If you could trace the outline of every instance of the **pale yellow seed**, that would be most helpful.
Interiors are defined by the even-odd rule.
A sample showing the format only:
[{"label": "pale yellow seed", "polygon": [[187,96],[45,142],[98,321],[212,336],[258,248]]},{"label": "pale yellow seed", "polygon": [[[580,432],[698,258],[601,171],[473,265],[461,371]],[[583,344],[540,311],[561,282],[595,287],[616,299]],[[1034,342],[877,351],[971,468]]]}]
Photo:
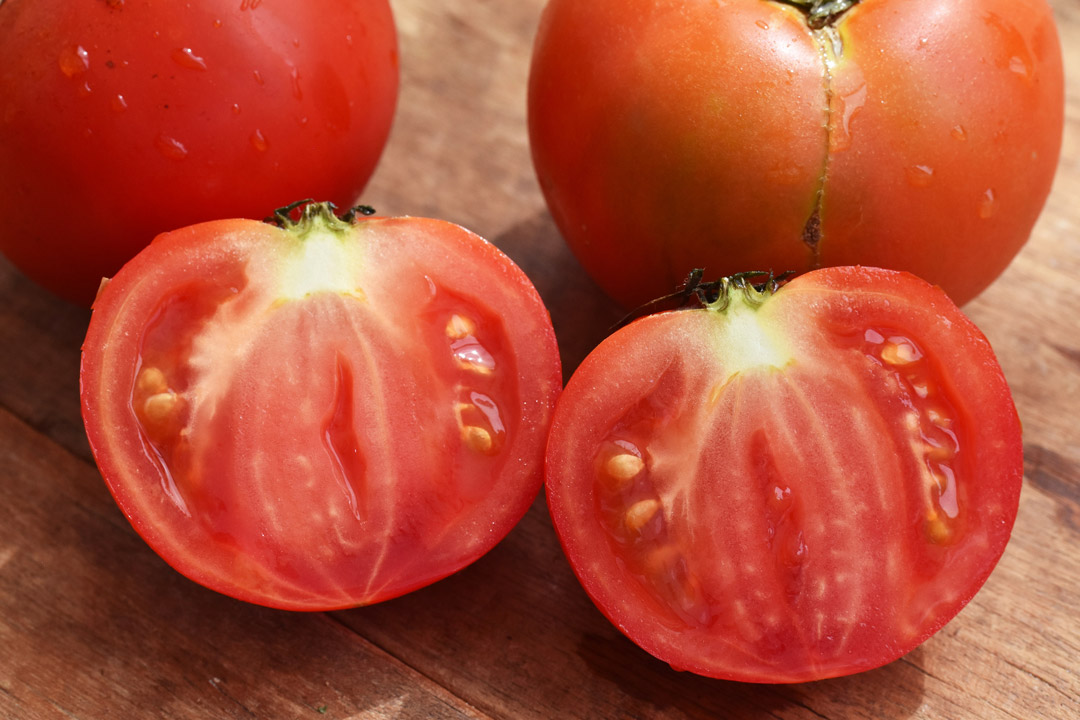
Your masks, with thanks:
[{"label": "pale yellow seed", "polygon": [[901,342],[887,341],[882,348],[882,359],[890,365],[907,365],[919,359],[920,355],[912,344],[905,342]]},{"label": "pale yellow seed", "polygon": [[469,449],[475,452],[486,454],[492,450],[493,446],[493,439],[490,433],[484,428],[477,426],[467,425],[462,427],[462,437]]},{"label": "pale yellow seed", "polygon": [[658,499],[646,499],[633,504],[627,511],[624,518],[624,522],[627,528],[633,532],[639,532],[656,514],[662,505]]},{"label": "pale yellow seed", "polygon": [[168,419],[173,413],[178,403],[178,398],[177,393],[170,391],[153,394],[145,402],[143,408],[144,415],[149,422],[160,423]]},{"label": "pale yellow seed", "polygon": [[136,389],[143,394],[156,394],[165,392],[168,388],[167,380],[162,370],[154,366],[148,366],[139,373],[136,383]]},{"label": "pale yellow seed", "polygon": [[936,512],[932,512],[927,516],[926,527],[926,533],[929,540],[936,544],[944,544],[950,540],[952,533],[950,528],[941,518]]},{"label": "pale yellow seed", "polygon": [[453,314],[447,323],[446,328],[446,334],[448,338],[455,340],[460,340],[475,334],[475,323],[469,318],[457,314]]},{"label": "pale yellow seed", "polygon": [[609,485],[614,489],[623,489],[645,468],[643,459],[631,453],[620,453],[609,458],[604,466],[605,472],[610,481]]}]

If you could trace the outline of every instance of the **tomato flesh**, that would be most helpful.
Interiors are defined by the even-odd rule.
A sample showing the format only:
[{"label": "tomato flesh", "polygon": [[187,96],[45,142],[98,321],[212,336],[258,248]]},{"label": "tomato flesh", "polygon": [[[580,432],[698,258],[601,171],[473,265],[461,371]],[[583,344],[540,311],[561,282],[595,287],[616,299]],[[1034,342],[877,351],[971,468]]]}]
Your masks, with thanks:
[{"label": "tomato flesh", "polygon": [[665,313],[641,319],[607,339],[578,369],[559,402],[547,450],[547,490],[552,516],[572,566],[597,605],[635,642],[676,667],[715,677],[761,682],[804,681],[865,670],[896,659],[932,635],[962,608],[984,582],[1004,549],[1015,517],[1022,474],[1021,432],[1009,390],[986,341],[944,295],[911,275],[857,268],[834,268],[803,275],[768,297],[732,295],[727,307]]},{"label": "tomato flesh", "polygon": [[367,604],[405,593],[464,567],[492,547],[524,513],[540,488],[542,449],[551,407],[561,384],[558,356],[546,311],[523,274],[493,247],[459,227],[430,220],[377,219],[348,225],[317,218],[286,231],[253,221],[213,222],[162,236],[111,282],[98,299],[84,350],[83,401],[88,435],[105,478],[125,514],[156,550],[180,571],[211,588],[254,602],[295,609],[321,609]]}]

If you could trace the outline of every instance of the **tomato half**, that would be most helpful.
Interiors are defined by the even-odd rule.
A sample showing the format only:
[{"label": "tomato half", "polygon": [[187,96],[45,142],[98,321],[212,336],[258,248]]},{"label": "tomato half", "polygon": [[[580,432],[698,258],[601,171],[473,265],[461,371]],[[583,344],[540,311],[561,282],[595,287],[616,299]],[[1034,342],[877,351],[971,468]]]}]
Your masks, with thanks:
[{"label": "tomato half", "polygon": [[577,369],[558,403],[547,449],[547,495],[552,517],[570,562],[589,595],[614,624],[641,647],[675,667],[718,678],[757,682],[797,682],[847,674],[880,666],[912,650],[958,613],[984,583],[1006,546],[1017,511],[1022,475],[1021,431],[1009,389],[987,341],[942,292],[909,274],[877,269],[836,267],[809,272],[774,291],[730,284],[720,298],[701,309],[672,311],[639,319],[606,339]]},{"label": "tomato half", "polygon": [[823,266],[860,264],[906,270],[942,287],[960,305],[994,281],[1026,241],[1049,193],[1063,138],[1064,90],[1061,47],[1047,0],[633,0],[549,0],[536,38],[529,88],[529,131],[536,173],[556,224],[584,267],[605,291],[629,308],[671,291],[692,268],[703,267],[714,277],[752,270],[801,271]]},{"label": "tomato half", "polygon": [[389,134],[397,97],[399,66],[395,26],[388,0],[324,0],[318,3],[205,0],[198,2],[7,0],[0,11],[0,218],[0,251],[33,280],[65,298],[89,305],[102,277],[111,276],[157,234],[197,222],[234,217],[263,218],[267,207],[279,207],[302,197],[321,197],[343,206],[353,205],[372,173]]},{"label": "tomato half", "polygon": [[108,282],[96,300],[82,355],[81,382],[83,415],[90,444],[109,490],[138,533],[174,568],[207,587],[244,600],[287,609],[316,610],[369,604],[408,592],[463,568],[495,545],[525,513],[541,487],[544,441],[562,376],[554,334],[546,309],[525,274],[494,246],[454,224],[421,218],[337,219],[325,204],[308,205],[297,223],[279,213],[280,226],[247,220],[214,221],[161,235]]}]

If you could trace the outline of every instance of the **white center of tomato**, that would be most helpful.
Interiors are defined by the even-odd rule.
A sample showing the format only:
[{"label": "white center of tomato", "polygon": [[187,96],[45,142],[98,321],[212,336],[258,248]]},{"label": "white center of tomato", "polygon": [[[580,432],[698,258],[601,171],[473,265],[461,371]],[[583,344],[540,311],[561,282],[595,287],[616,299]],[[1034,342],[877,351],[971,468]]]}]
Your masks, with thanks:
[{"label": "white center of tomato", "polygon": [[300,240],[289,247],[289,256],[283,261],[275,262],[273,271],[277,276],[277,295],[282,299],[300,299],[319,292],[329,292],[363,297],[363,291],[356,285],[357,268],[361,266],[361,260],[364,244],[356,241],[351,235],[340,233],[317,225],[304,235]]},{"label": "white center of tomato", "polygon": [[783,368],[794,360],[793,350],[775,331],[776,323],[772,324],[772,329],[762,321],[761,310],[753,304],[740,292],[732,292],[727,309],[717,311],[723,314],[724,319],[717,323],[718,342],[717,347],[726,370],[731,376],[750,369],[770,367]]}]

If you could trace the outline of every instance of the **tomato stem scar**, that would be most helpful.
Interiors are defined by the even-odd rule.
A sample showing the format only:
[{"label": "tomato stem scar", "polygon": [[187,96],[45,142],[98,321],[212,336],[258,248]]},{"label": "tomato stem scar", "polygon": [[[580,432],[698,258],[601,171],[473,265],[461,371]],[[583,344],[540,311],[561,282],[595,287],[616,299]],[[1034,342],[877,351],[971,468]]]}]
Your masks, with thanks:
[{"label": "tomato stem scar", "polygon": [[800,8],[807,16],[809,26],[814,29],[820,29],[833,23],[838,17],[858,3],[861,0],[780,0],[778,1]]}]

